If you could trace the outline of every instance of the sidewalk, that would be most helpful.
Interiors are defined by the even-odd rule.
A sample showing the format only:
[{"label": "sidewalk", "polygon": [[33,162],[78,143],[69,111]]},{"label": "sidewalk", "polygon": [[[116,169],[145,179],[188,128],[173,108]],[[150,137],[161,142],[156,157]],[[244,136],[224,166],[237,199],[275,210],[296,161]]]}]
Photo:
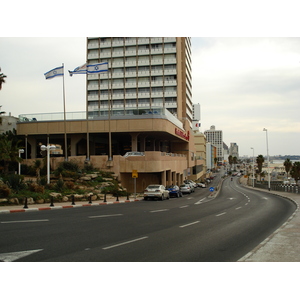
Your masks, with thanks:
[{"label": "sidewalk", "polygon": [[0,214],[6,213],[27,212],[33,211],[50,210],[56,209],[73,208],[89,206],[104,205],[124,203],[128,203],[132,202],[141,201],[138,199],[133,198],[135,197],[129,197],[129,200],[125,197],[119,197],[118,202],[116,198],[117,197],[107,197],[105,203],[104,200],[96,200],[91,202],[93,203],[89,203],[89,201],[76,201],[76,199],[73,206],[71,201],[63,202],[54,202],[54,206],[50,206],[50,203],[36,204],[28,204],[27,207],[29,208],[24,208],[23,204],[18,205],[0,206]]},{"label": "sidewalk", "polygon": [[[274,194],[287,198],[296,203],[297,208],[293,215],[279,228],[272,234],[255,248],[250,252],[237,261],[242,262],[300,262],[300,253],[299,249],[300,243],[300,215],[299,211],[300,199],[300,194],[291,193],[274,191],[263,190],[264,192],[268,192]],[[261,189],[250,187],[246,185],[244,178],[241,178],[241,184],[246,186],[252,189],[261,190]]]}]

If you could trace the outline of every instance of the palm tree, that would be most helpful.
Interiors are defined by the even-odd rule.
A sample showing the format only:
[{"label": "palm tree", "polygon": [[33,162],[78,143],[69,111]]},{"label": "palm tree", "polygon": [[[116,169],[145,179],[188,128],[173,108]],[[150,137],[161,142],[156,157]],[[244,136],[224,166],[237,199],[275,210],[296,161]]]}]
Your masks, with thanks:
[{"label": "palm tree", "polygon": [[[2,73],[1,73],[0,74],[0,91],[2,88],[2,84],[6,82],[5,81],[4,78],[8,77]],[[0,67],[0,73],[1,71],[1,69]]]},{"label": "palm tree", "polygon": [[36,160],[35,160],[34,164],[34,168],[36,171],[37,179],[37,183],[40,183],[40,173],[42,166],[43,165],[42,160],[38,159]]},{"label": "palm tree", "polygon": [[4,172],[7,173],[8,173],[9,165],[10,162],[21,162],[23,158],[19,157],[19,152],[18,141],[16,144],[11,140],[4,136],[2,136],[0,140],[0,160],[3,160],[4,162]]},{"label": "palm tree", "polygon": [[228,157],[228,161],[230,165],[230,169],[231,169],[233,161],[233,159],[232,155],[229,155]]},{"label": "palm tree", "polygon": [[289,173],[292,167],[292,163],[288,157],[284,162],[285,172],[286,170],[287,176],[289,176]]},{"label": "palm tree", "polygon": [[232,159],[234,166],[234,170],[236,170],[237,158],[235,155]]},{"label": "palm tree", "polygon": [[261,174],[262,170],[262,166],[264,162],[264,158],[263,155],[258,155],[256,159],[256,161],[258,169],[258,173]]},{"label": "palm tree", "polygon": [[300,162],[294,162],[294,163],[291,169],[290,173],[293,179],[294,178],[295,180],[297,185],[298,180],[300,180]]}]

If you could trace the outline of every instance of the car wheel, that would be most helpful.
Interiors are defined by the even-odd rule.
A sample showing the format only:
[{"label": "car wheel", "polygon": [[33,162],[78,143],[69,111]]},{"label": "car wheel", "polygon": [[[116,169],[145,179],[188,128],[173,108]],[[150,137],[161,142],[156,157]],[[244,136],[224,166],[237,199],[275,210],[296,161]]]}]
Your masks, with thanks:
[{"label": "car wheel", "polygon": [[144,200],[148,200],[148,198],[146,197],[144,197]]}]

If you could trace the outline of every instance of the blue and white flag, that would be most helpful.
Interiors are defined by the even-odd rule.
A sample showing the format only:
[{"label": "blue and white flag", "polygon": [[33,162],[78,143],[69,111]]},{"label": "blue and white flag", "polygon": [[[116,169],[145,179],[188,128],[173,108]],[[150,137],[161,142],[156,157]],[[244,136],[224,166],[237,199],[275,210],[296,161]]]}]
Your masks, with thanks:
[{"label": "blue and white flag", "polygon": [[85,64],[81,66],[76,68],[72,71],[69,70],[69,73],[71,77],[74,74],[87,74],[87,65],[85,62]]},{"label": "blue and white flag", "polygon": [[95,64],[87,65],[87,73],[90,74],[104,72],[108,71],[108,62],[104,62],[106,63],[99,63]]},{"label": "blue and white flag", "polygon": [[63,66],[59,67],[58,67],[51,70],[45,73],[44,74],[46,79],[51,79],[57,76],[63,76],[64,74]]}]

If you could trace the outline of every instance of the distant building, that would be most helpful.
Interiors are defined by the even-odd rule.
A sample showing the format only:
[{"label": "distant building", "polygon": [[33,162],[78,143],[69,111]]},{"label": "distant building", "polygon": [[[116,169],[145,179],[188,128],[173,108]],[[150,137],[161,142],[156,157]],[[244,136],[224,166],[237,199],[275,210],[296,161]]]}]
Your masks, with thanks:
[{"label": "distant building", "polygon": [[11,114],[10,112],[8,116],[1,114],[0,115],[0,134],[6,133],[8,131],[14,131],[12,130],[16,129],[18,118],[16,117],[11,116]]},{"label": "distant building", "polygon": [[222,130],[216,130],[214,125],[213,124],[210,128],[210,130],[207,130],[203,133],[206,135],[207,141],[208,142],[217,147],[217,154],[218,162],[219,162],[223,163],[224,159],[223,144],[223,135]]},{"label": "distant building", "polygon": [[228,162],[229,153],[229,149],[226,143],[223,142],[223,149],[224,161],[225,163]]},{"label": "distant building", "polygon": [[200,122],[201,118],[200,111],[200,104],[193,104],[193,117],[192,121],[193,125],[193,130],[196,131],[200,131],[201,124]]},{"label": "distant building", "polygon": [[239,158],[239,156],[238,145],[235,143],[230,143],[229,154],[230,155],[233,157],[235,157]]},{"label": "distant building", "polygon": [[211,170],[215,167],[215,163],[214,160],[216,156],[217,158],[217,147],[208,142],[207,144],[206,142],[206,163],[207,171],[210,170]]}]

